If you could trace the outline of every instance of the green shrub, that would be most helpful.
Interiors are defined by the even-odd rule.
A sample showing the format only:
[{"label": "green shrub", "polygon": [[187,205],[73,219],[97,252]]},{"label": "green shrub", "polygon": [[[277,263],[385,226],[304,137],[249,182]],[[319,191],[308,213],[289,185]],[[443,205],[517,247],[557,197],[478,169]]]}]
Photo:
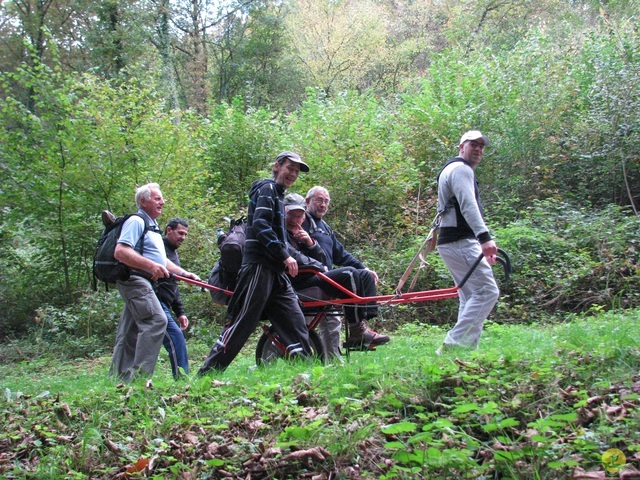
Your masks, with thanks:
[{"label": "green shrub", "polygon": [[636,307],[640,300],[638,293],[640,287],[637,245],[640,221],[637,217],[628,215],[624,208],[612,206],[596,211],[553,200],[544,200],[523,211],[520,219],[507,226],[495,230],[499,245],[511,254],[514,270],[513,280],[503,291],[502,302],[508,306],[505,313],[514,318],[523,320],[532,315],[536,316],[542,313],[585,312],[596,306],[607,309]]}]

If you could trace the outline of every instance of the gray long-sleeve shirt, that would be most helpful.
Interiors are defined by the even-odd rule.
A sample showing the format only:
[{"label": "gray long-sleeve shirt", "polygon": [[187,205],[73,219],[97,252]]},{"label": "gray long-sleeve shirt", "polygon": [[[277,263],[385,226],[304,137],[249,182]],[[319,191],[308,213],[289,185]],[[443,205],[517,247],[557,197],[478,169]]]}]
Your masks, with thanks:
[{"label": "gray long-sleeve shirt", "polygon": [[477,238],[481,244],[491,239],[488,229],[484,221],[482,207],[479,197],[474,170],[462,159],[458,157],[449,161],[440,174],[438,180],[438,211],[446,210],[442,217],[438,244],[445,244],[465,238]]}]

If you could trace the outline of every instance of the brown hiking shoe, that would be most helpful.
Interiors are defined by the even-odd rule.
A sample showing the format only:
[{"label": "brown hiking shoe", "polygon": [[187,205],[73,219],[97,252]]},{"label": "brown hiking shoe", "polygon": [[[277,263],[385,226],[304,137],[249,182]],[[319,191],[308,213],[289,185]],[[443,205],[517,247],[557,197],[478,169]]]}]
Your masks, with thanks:
[{"label": "brown hiking shoe", "polygon": [[390,339],[388,336],[380,334],[369,328],[365,321],[363,321],[358,324],[348,326],[348,338],[344,345],[345,348],[350,349],[360,349],[364,350],[375,349],[375,347],[388,343]]}]

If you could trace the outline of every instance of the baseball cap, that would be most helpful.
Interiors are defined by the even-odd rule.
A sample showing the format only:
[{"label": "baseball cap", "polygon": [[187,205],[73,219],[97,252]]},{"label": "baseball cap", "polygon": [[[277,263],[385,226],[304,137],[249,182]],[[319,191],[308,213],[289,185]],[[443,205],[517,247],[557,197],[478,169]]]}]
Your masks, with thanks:
[{"label": "baseball cap", "polygon": [[295,193],[291,193],[286,195],[283,203],[286,211],[293,210],[306,210],[306,203],[304,198],[300,195]]},{"label": "baseball cap", "polygon": [[296,163],[300,164],[300,170],[304,172],[309,172],[309,166],[302,160],[298,154],[288,151],[283,151],[277,156],[275,161],[280,163],[287,159]]},{"label": "baseball cap", "polygon": [[489,146],[490,144],[489,138],[481,133],[480,131],[476,130],[472,130],[466,132],[460,139],[459,145],[462,145],[465,141],[469,141],[481,139],[483,140],[485,146]]}]

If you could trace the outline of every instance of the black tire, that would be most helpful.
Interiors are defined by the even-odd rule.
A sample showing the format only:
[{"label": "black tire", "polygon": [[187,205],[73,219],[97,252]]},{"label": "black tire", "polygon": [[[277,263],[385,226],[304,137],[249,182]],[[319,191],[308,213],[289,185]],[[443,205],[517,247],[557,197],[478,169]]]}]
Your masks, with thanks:
[{"label": "black tire", "polygon": [[[283,357],[280,351],[271,341],[267,335],[264,332],[259,339],[256,348],[256,364],[259,366],[266,365],[278,359]],[[315,331],[309,331],[309,340],[312,351],[312,357],[316,358],[322,361],[324,357],[323,345],[319,336]],[[271,326],[269,330],[271,335],[277,335],[273,326]]]}]

